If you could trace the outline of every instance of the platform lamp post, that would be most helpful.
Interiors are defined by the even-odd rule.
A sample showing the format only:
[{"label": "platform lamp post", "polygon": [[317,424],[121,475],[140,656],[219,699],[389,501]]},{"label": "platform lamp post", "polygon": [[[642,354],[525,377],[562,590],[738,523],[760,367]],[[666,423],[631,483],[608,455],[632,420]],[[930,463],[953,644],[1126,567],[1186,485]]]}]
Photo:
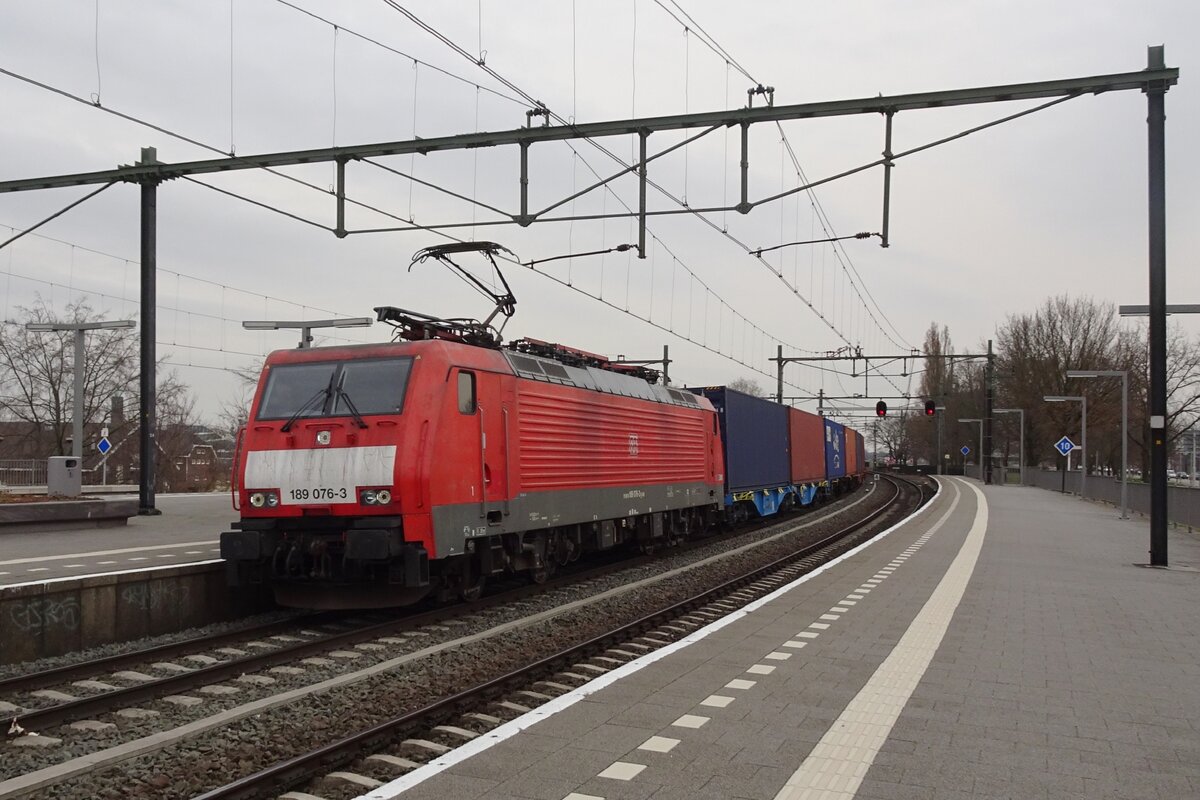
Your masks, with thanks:
[{"label": "platform lamp post", "polygon": [[981,483],[984,482],[983,453],[983,442],[984,438],[983,433],[984,421],[980,418],[960,418],[957,422],[964,423],[978,423],[980,427],[979,449],[977,455],[977,459],[980,469],[980,477]]},{"label": "platform lamp post", "polygon": [[1128,473],[1127,450],[1128,384],[1128,370],[1067,370],[1067,378],[1085,378],[1118,377],[1122,378],[1122,428],[1121,432],[1122,448],[1121,504],[1122,508],[1121,519],[1128,519],[1127,506],[1127,481]]},{"label": "platform lamp post", "polygon": [[1024,486],[1024,420],[1024,409],[1007,409],[995,408],[992,413],[1017,413],[1019,416],[1020,440],[1019,453],[1019,479],[1020,485]]},{"label": "platform lamp post", "polygon": [[1082,417],[1081,428],[1082,432],[1081,455],[1082,471],[1081,469],[1080,498],[1085,497],[1088,452],[1087,447],[1087,400],[1085,396],[1044,396],[1044,402],[1082,402]]},{"label": "platform lamp post", "polygon": [[82,460],[84,401],[85,332],[94,330],[125,329],[136,327],[136,322],[132,320],[81,322],[69,323],[63,322],[29,323],[25,325],[26,330],[33,332],[74,331],[74,363],[73,367],[74,395],[72,457]]},{"label": "platform lamp post", "polygon": [[301,321],[273,320],[257,320],[245,321],[241,324],[245,330],[265,330],[298,329],[302,331],[298,349],[305,349],[310,347],[313,340],[311,332],[314,328],[370,327],[375,319],[368,317],[358,318],[345,318],[321,320]]}]

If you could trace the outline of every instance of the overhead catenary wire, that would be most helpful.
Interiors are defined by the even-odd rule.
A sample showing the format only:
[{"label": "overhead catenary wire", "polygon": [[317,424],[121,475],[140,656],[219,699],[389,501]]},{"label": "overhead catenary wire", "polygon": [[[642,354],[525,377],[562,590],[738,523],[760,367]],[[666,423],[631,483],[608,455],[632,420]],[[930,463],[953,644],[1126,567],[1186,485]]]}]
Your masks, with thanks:
[{"label": "overhead catenary wire", "polygon": [[[222,149],[148,121],[107,106],[99,106],[75,94],[4,68],[0,66],[0,73],[52,93],[85,105],[89,107],[211,152],[229,156],[236,159],[236,154],[227,152]],[[429,230],[413,220],[347,196],[346,203],[413,226],[418,229]],[[328,189],[272,168],[255,167],[260,170],[327,196],[331,193]]]},{"label": "overhead catenary wire", "polygon": [[[756,86],[763,86],[760,82],[734,58],[730,52],[723,47],[689,14],[674,0],[670,0],[671,3],[685,19],[680,18],[660,0],[655,0],[656,4],[686,30],[693,29],[701,34],[701,40],[716,54],[725,60],[727,65],[731,65]],[[785,146],[791,157],[798,173],[806,183],[808,178],[803,177],[803,173],[790,142],[781,124],[777,122],[776,124]],[[837,235],[832,232],[832,226],[820,205],[819,201],[814,192],[808,191],[814,203],[814,209],[820,208],[820,212],[824,218],[822,223],[832,237]],[[872,296],[872,301],[881,315],[904,344],[903,346],[911,347],[887,317]],[[866,308],[866,302],[858,291],[858,287],[852,282],[855,287],[855,291],[859,294],[860,300]],[[878,320],[874,320],[881,331],[890,339],[890,335],[879,325]],[[858,283],[863,283],[863,289],[871,296],[862,279],[860,275]],[[849,255],[843,251],[846,261],[849,261]],[[902,345],[893,341],[898,347]]]},{"label": "overhead catenary wire", "polygon": [[[763,333],[763,335],[766,335],[766,332],[763,331],[756,326],[755,325],[755,330],[759,332]],[[261,205],[264,207],[272,207],[265,204],[258,204]],[[749,321],[740,315],[738,316],[744,320],[745,321]],[[694,278],[696,277],[694,272],[691,273],[691,274]],[[312,187],[314,188],[318,188],[319,191],[319,187]],[[311,222],[309,221],[304,221],[307,222]],[[220,191],[222,190],[218,190],[216,191]],[[320,227],[320,225],[317,226]],[[417,226],[420,227],[420,225]],[[108,109],[103,109],[106,110]]]},{"label": "overhead catenary wire", "polygon": [[[431,25],[425,22],[395,0],[382,0],[385,4],[397,11],[461,56],[473,63],[507,88],[525,98],[531,107],[545,109],[546,113],[561,124],[570,126],[574,124],[547,107],[539,100],[500,74],[496,70],[472,57],[470,53]],[[686,213],[691,213],[744,250],[749,250],[746,245],[696,210],[688,209]],[[581,137],[586,142],[619,164],[627,171],[633,167],[613,151],[591,138]],[[646,184],[686,209],[684,202],[656,182],[648,179]],[[611,195],[625,208],[627,213],[633,213],[631,207],[606,184],[605,197]],[[587,160],[568,144],[571,150],[576,153],[590,172],[599,180],[601,176]],[[816,312],[818,317],[844,341],[850,343],[822,314]],[[812,306],[795,287],[788,284],[791,291]],[[794,348],[801,351],[813,353],[818,352],[804,348]],[[684,265],[690,274],[699,281],[698,276]],[[776,275],[787,285],[787,279],[781,275]],[[606,218],[607,214],[592,218]],[[771,336],[772,340],[778,342],[779,338]]]},{"label": "overhead catenary wire", "polygon": [[[223,150],[161,126],[111,108],[97,106],[69,92],[0,67],[0,74],[4,74],[42,89],[164,134],[212,152],[225,154]],[[424,227],[409,219],[347,197],[347,202],[355,205],[423,229]],[[316,185],[273,169],[267,169],[264,171],[327,195],[328,191]],[[648,322],[639,315],[631,311],[626,312],[621,308],[575,286],[564,284],[578,292],[597,300],[617,310]],[[742,314],[732,307],[722,301],[734,316],[742,320],[744,324],[756,327]],[[813,353],[818,352],[797,347],[772,336],[772,341],[783,344],[794,350]],[[463,240],[440,231],[430,231],[454,242]],[[652,234],[652,238],[666,249],[671,250],[657,237]],[[538,273],[561,283],[556,277],[543,272]],[[662,330],[668,330],[657,323],[649,322],[652,326]],[[737,360],[717,350],[712,350],[718,355]],[[588,165],[589,170],[595,175],[595,169]],[[680,338],[691,341],[677,332]],[[212,188],[210,184],[201,184]],[[414,65],[421,62],[414,61]]]},{"label": "overhead catenary wire", "polygon": [[[323,23],[331,27],[338,27],[346,34],[419,64],[444,76],[456,81],[473,86],[478,86],[476,82],[398,49],[346,26],[340,23],[336,23],[329,19],[285,0],[274,0],[279,4]],[[477,87],[490,94],[524,108],[525,101],[488,87]]]}]

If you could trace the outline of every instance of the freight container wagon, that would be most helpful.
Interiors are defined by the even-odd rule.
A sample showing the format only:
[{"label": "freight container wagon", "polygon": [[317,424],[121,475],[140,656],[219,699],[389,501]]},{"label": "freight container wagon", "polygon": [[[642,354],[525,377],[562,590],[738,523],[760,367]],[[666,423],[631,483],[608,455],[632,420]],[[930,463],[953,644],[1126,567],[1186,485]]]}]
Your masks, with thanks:
[{"label": "freight container wagon", "polygon": [[794,408],[788,408],[789,436],[790,474],[791,483],[800,491],[800,501],[803,506],[811,503],[820,487],[825,481],[825,463],[823,437],[823,421],[822,417]]},{"label": "freight container wagon", "polygon": [[849,428],[845,428],[846,453],[846,475],[850,478],[855,478],[861,474],[862,470],[862,462],[859,453],[859,444],[861,437],[857,432]]},{"label": "freight container wagon", "polygon": [[831,487],[836,487],[842,482],[846,475],[846,432],[843,425],[827,418],[824,419],[825,435],[824,447],[825,455],[825,476]]}]

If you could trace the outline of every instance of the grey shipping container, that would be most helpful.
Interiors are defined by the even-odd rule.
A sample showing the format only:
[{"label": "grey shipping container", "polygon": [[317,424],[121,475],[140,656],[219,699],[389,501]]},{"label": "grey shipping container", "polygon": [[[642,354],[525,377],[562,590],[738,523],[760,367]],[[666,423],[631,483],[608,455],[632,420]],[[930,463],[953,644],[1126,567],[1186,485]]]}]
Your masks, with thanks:
[{"label": "grey shipping container", "polygon": [[730,492],[745,491],[788,485],[790,481],[789,445],[787,408],[777,403],[723,387],[705,387],[690,390],[708,398],[717,410],[725,457],[726,490]]}]

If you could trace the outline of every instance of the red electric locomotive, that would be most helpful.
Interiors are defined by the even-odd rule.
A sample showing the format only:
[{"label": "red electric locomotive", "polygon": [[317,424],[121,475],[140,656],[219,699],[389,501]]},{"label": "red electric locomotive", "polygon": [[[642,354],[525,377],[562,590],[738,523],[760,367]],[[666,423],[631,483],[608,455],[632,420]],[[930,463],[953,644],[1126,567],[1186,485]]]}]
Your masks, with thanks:
[{"label": "red electric locomotive", "polygon": [[233,584],[269,582],[281,604],[308,608],[379,607],[407,604],[429,593],[476,598],[488,576],[525,571],[536,581],[586,552],[631,542],[647,550],[705,529],[724,506],[723,456],[715,412],[707,399],[655,383],[657,372],[528,339],[500,347],[481,323],[439,320],[389,307],[376,308],[379,319],[397,325],[405,342],[276,351],[267,358],[235,462],[235,496],[242,517],[219,542]]}]

